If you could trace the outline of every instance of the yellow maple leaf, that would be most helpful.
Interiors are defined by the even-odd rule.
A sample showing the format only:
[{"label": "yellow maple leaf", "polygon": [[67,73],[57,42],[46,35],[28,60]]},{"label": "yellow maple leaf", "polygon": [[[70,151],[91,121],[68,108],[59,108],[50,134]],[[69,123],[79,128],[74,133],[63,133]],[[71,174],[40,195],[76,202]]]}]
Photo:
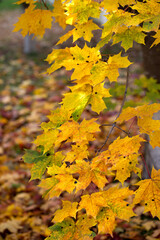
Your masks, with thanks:
[{"label": "yellow maple leaf", "polygon": [[150,143],[153,148],[158,147],[160,147],[160,137],[159,139],[160,134],[160,130],[159,130],[155,132],[152,132],[150,135]]},{"label": "yellow maple leaf", "polygon": [[92,141],[96,138],[94,138],[94,133],[97,131],[99,131],[99,126],[95,121],[95,119],[87,120],[83,119],[83,121],[79,124],[75,121],[72,120],[72,121],[64,123],[59,129],[60,129],[59,138],[58,136],[56,143],[54,144],[58,145],[62,142],[66,140],[69,142],[75,142],[79,144],[80,145],[88,144],[88,141]]},{"label": "yellow maple leaf", "polygon": [[81,197],[81,200],[79,204],[79,210],[84,208],[85,210],[86,208],[87,215],[92,215],[95,219],[97,215],[102,207],[107,207],[107,208],[112,210],[116,215],[117,217],[126,219],[126,221],[130,217],[135,215],[132,210],[132,206],[130,206],[126,213],[125,211],[124,213],[122,218],[122,212],[126,209],[126,204],[128,204],[124,199],[129,198],[127,197],[135,193],[127,188],[120,189],[117,187],[113,187],[105,191],[101,192],[97,192],[90,195],[85,195]]},{"label": "yellow maple leaf", "polygon": [[116,215],[111,209],[107,208],[102,208],[97,217],[98,223],[98,232],[101,233],[109,233],[112,237],[113,235],[112,233],[116,225],[115,220]]},{"label": "yellow maple leaf", "polygon": [[48,117],[50,121],[46,123],[47,122],[43,122],[41,125],[41,128],[45,131],[47,131],[53,128],[57,128],[59,127],[65,122],[70,119],[71,113],[71,112],[66,109],[62,106],[61,108],[57,108],[56,110],[50,112],[52,113],[46,117]]},{"label": "yellow maple leaf", "polygon": [[55,189],[56,184],[58,183],[58,179],[57,179],[53,176],[54,177],[45,178],[47,179],[42,179],[40,184],[38,186],[47,190],[47,192],[43,195],[47,198],[51,198],[57,196],[57,197],[61,194],[61,190],[60,189],[56,190],[58,189]]},{"label": "yellow maple leaf", "polygon": [[69,216],[72,217],[76,218],[76,215],[78,202],[63,201],[62,199],[63,206],[62,209],[59,209],[55,212],[54,217],[52,221],[53,222],[60,222],[64,220],[65,218]]},{"label": "yellow maple leaf", "polygon": [[79,216],[77,221],[76,224],[76,231],[74,237],[74,239],[85,240],[91,240],[94,238],[91,235],[92,232],[91,232],[90,228],[96,225],[97,222],[96,221],[93,217],[89,216],[86,215],[88,214],[84,214]]},{"label": "yellow maple leaf", "polygon": [[153,120],[153,119],[149,117],[150,118],[145,117],[147,118],[143,117],[144,118],[138,117],[138,119],[137,123],[139,127],[139,129],[141,133],[145,133],[149,134],[153,132],[154,130],[154,132],[160,130],[160,121],[158,120]]},{"label": "yellow maple leaf", "polygon": [[117,79],[119,75],[118,69],[120,68],[124,68],[128,67],[131,63],[127,58],[128,57],[121,57],[121,53],[118,54],[113,56],[114,57],[109,57],[108,62],[104,62],[100,61],[94,65],[92,69],[91,70],[91,78],[94,84],[97,84],[103,81],[104,81],[105,76],[106,78],[107,76],[110,82],[117,81]]},{"label": "yellow maple leaf", "polygon": [[[152,142],[154,148],[156,145],[155,146],[154,136],[158,135],[158,134],[160,130],[160,121],[158,120],[153,120],[152,118],[153,114],[159,111],[160,109],[160,105],[159,103],[155,103],[153,104],[147,105],[147,104],[135,108],[129,107],[123,110],[117,121],[122,122],[125,120],[126,121],[132,118],[133,117],[137,116],[139,129],[141,133],[145,133],[151,135],[151,140],[152,138],[151,144]],[[157,143],[157,147],[159,145],[158,141]]]},{"label": "yellow maple leaf", "polygon": [[29,4],[35,4],[35,0],[20,0],[16,2],[16,4],[20,4],[24,3]]},{"label": "yellow maple leaf", "polygon": [[122,139],[121,140],[119,136],[112,144],[111,143],[107,151],[106,157],[103,158],[106,160],[104,160],[107,165],[112,166],[110,170],[116,170],[116,179],[117,179],[123,184],[124,181],[129,177],[130,177],[130,174],[133,170],[140,178],[141,170],[137,167],[138,161],[138,156],[139,156],[138,152],[140,148],[141,144],[140,143],[146,141],[138,135],[131,138],[128,137],[128,136]]},{"label": "yellow maple leaf", "polygon": [[142,119],[150,118],[152,119],[153,114],[159,111],[160,109],[160,105],[159,103],[155,103],[153,104],[149,104],[151,105],[145,104],[143,106],[139,106],[135,108],[131,107],[129,107],[125,109],[122,110],[122,112],[117,120],[117,121],[121,122],[126,121],[136,116]]},{"label": "yellow maple leaf", "polygon": [[116,0],[114,2],[111,0],[104,0],[103,3],[104,8],[108,11],[106,12],[111,12],[117,10],[119,5],[119,2],[120,1]]},{"label": "yellow maple leaf", "polygon": [[130,177],[130,175],[132,171],[136,173],[140,178],[141,176],[141,169],[137,167],[138,162],[137,157],[138,159],[138,154],[134,154],[130,155],[126,157],[119,157],[119,161],[117,163],[113,164],[113,168],[112,166],[111,170],[116,170],[116,179],[120,181],[123,184],[125,180],[129,177]]},{"label": "yellow maple leaf", "polygon": [[136,26],[137,24],[137,22],[134,22],[134,21],[131,16],[133,14],[126,11],[121,10],[117,10],[112,12],[108,15],[107,16],[107,20],[108,20],[104,25],[104,29],[102,31],[102,39],[103,39],[111,34],[116,33],[118,32],[122,25],[126,25],[129,26],[131,25]]},{"label": "yellow maple leaf", "polygon": [[65,240],[69,240],[73,239],[80,240],[92,240],[93,238],[92,233],[93,233],[90,229],[91,227],[96,225],[96,220],[90,216],[88,216],[85,214],[78,216],[78,220],[76,222],[71,218],[69,217],[64,220],[60,224],[59,222],[54,224],[51,228],[51,234],[50,238],[53,239],[60,240],[64,239]]},{"label": "yellow maple leaf", "polygon": [[131,63],[127,58],[128,57],[121,57],[121,53],[118,54],[113,56],[114,57],[109,57],[107,64],[107,70],[106,68],[107,74],[108,79],[109,77],[110,82],[115,81],[116,81],[119,75],[118,68],[124,68],[128,67]]},{"label": "yellow maple leaf", "polygon": [[115,44],[121,42],[122,42],[121,45],[125,50],[126,51],[130,48],[134,47],[133,46],[133,43],[134,41],[141,44],[145,44],[144,40],[146,36],[142,31],[144,30],[140,27],[134,26],[129,27],[125,26],[122,26],[119,30],[113,37],[113,44]]},{"label": "yellow maple leaf", "polygon": [[62,142],[66,140],[68,140],[68,142],[71,142],[74,134],[77,132],[75,131],[78,131],[79,124],[75,121],[69,121],[71,122],[66,122],[59,127],[61,128],[59,128],[61,132],[60,132],[56,142],[55,145],[57,146]]},{"label": "yellow maple leaf", "polygon": [[21,30],[21,35],[22,33],[23,37],[27,35],[28,34],[34,34],[35,36],[39,36],[38,35],[42,37],[44,35],[46,27],[47,28],[51,28],[52,24],[52,20],[53,14],[50,10],[34,9],[35,7],[35,5],[31,4],[25,11],[25,13],[20,16],[19,20],[15,25],[15,27],[13,31],[14,32]]},{"label": "yellow maple leaf", "polygon": [[63,107],[68,111],[72,112],[72,115],[75,120],[77,120],[81,114],[88,103],[89,100],[92,92],[92,89],[90,85],[88,84],[84,85],[83,86],[76,89],[74,87],[70,89],[72,90],[72,91],[68,93],[64,94],[64,98],[62,100]]},{"label": "yellow maple leaf", "polygon": [[67,21],[66,17],[64,5],[63,5],[61,0],[55,0],[53,5],[54,7],[53,12],[53,16],[54,16],[56,20],[63,29],[67,28],[66,27],[66,19]]},{"label": "yellow maple leaf", "polygon": [[98,169],[94,168],[92,170],[90,163],[83,160],[78,160],[77,159],[76,164],[70,166],[69,171],[70,173],[75,174],[73,173],[78,173],[79,175],[78,182],[76,185],[76,192],[80,190],[81,189],[86,189],[88,185],[92,182],[96,184],[100,189],[104,189],[103,188],[108,181],[107,180],[105,176],[105,173],[98,170],[100,169],[96,168]]},{"label": "yellow maple leaf", "polygon": [[44,146],[44,153],[51,149],[55,143],[56,142],[59,131],[56,129],[52,129],[48,131],[43,133],[44,134],[39,135],[35,141],[34,142],[37,146],[41,145]]},{"label": "yellow maple leaf", "polygon": [[74,25],[76,21],[77,23],[82,24],[88,22],[88,18],[91,17],[95,18],[99,18],[100,14],[100,5],[98,2],[91,0],[73,0],[75,1],[70,1],[70,3],[66,5],[67,14],[68,16],[67,23],[73,25]]},{"label": "yellow maple leaf", "polygon": [[76,160],[81,160],[87,158],[89,154],[88,150],[88,146],[85,144],[80,144],[82,145],[77,144],[76,145],[72,145],[72,150],[68,152],[66,157],[65,160],[66,162],[70,162],[71,163],[75,161]]},{"label": "yellow maple leaf", "polygon": [[151,175],[151,179],[147,179],[139,181],[136,185],[137,185],[140,187],[134,192],[135,196],[133,203],[135,204],[139,203],[143,201],[144,202],[145,212],[146,212],[150,211],[153,217],[157,216],[160,220],[160,210],[159,212],[160,206],[160,170],[155,170],[154,167],[153,167]]},{"label": "yellow maple leaf", "polygon": [[[70,51],[73,57],[74,61],[72,61],[72,65],[66,66],[66,69],[69,70],[70,68],[71,66],[75,69],[71,77],[72,80],[76,79],[80,79],[86,75],[90,75],[90,70],[91,72],[92,67],[101,57],[100,51],[95,48],[91,48],[89,47],[85,44],[84,48],[82,49],[77,46],[70,48]],[[68,68],[69,66],[69,69]]]},{"label": "yellow maple leaf", "polygon": [[61,192],[64,191],[66,191],[70,193],[74,190],[75,187],[77,182],[69,172],[68,167],[67,169],[65,162],[63,165],[59,167],[53,164],[52,167],[48,167],[48,174],[51,175],[55,176],[56,179],[59,180],[57,184],[54,187],[55,192],[57,189],[57,191],[61,190]]},{"label": "yellow maple leaf", "polygon": [[62,43],[66,41],[66,40],[72,36],[73,36],[73,42],[77,41],[79,38],[83,37],[85,41],[86,41],[90,42],[92,37],[93,37],[93,35],[92,31],[95,30],[100,29],[94,22],[93,24],[93,20],[89,20],[87,23],[81,24],[76,24],[74,29],[70,31],[61,37],[60,38],[60,39],[57,44],[57,45]]},{"label": "yellow maple leaf", "polygon": [[112,144],[111,143],[108,150],[110,154],[110,155],[109,159],[106,159],[106,164],[107,162],[107,161],[115,163],[119,162],[119,157],[124,157],[124,158],[128,156],[133,154],[137,154],[141,145],[140,142],[144,142],[145,140],[138,135],[134,136],[132,138],[127,136],[121,140],[119,136]]},{"label": "yellow maple leaf", "polygon": [[86,45],[82,49],[76,45],[77,46],[69,48],[61,49],[54,49],[51,54],[49,54],[46,60],[50,63],[53,63],[49,69],[47,71],[49,74],[62,67],[62,66],[66,68],[66,70],[70,70],[74,69],[74,71],[71,77],[71,80],[84,78],[83,77],[86,75],[90,75],[90,72],[92,67],[101,57],[100,51],[95,48],[91,48]]},{"label": "yellow maple leaf", "polygon": [[102,84],[98,84],[94,87],[93,88],[93,92],[88,103],[91,104],[92,107],[91,107],[93,111],[97,112],[98,114],[103,110],[107,107],[106,106],[102,98],[106,97],[110,97],[111,96],[109,92],[109,89],[104,88],[104,83],[100,83]]},{"label": "yellow maple leaf", "polygon": [[80,210],[84,208],[86,211],[88,216],[89,215],[90,215],[94,217],[95,219],[101,207],[104,207],[106,204],[106,202],[101,193],[102,192],[97,192],[99,193],[94,193],[90,195],[85,195],[81,197],[81,200],[79,204],[79,208],[78,209]]},{"label": "yellow maple leaf", "polygon": [[156,31],[158,32],[152,37],[156,38],[151,47],[160,43],[160,30]]}]

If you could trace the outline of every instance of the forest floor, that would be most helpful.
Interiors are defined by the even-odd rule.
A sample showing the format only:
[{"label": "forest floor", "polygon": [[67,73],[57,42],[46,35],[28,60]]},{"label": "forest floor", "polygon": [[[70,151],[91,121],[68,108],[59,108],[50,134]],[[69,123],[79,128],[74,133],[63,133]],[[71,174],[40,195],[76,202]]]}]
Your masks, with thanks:
[{"label": "forest floor", "polygon": [[[33,141],[41,132],[40,125],[42,121],[47,121],[47,116],[51,111],[57,107],[62,98],[63,93],[68,91],[67,85],[69,84],[70,73],[62,69],[50,76],[43,74],[47,68],[47,64],[44,60],[62,32],[56,23],[51,31],[47,31],[43,40],[37,38],[37,52],[26,56],[23,52],[23,40],[20,33],[12,33],[13,25],[20,14],[20,10],[0,12],[0,110],[0,176],[0,240],[43,240],[49,233],[48,228],[51,224],[51,220],[55,211],[60,207],[60,199],[54,198],[49,200],[42,198],[43,191],[37,186],[39,181],[29,181],[30,177],[30,165],[23,162],[22,157],[24,153],[24,149],[34,149]],[[135,210],[137,215],[127,222],[117,219],[117,225],[114,232],[113,237],[107,234],[97,236],[94,240],[107,240],[113,239],[117,240],[128,239],[142,240],[144,239],[151,240],[160,239],[160,221],[156,218],[153,219],[149,213],[143,214],[143,206],[137,206]],[[118,87],[113,102],[106,102],[111,111],[106,111],[100,115],[100,122],[113,122],[123,97],[124,87]],[[130,74],[130,79],[131,85],[143,72],[141,62],[137,62],[131,67]],[[100,135],[93,146],[95,150],[98,145],[103,143],[109,129],[107,126]],[[127,98],[132,106],[141,101],[142,96],[136,96]],[[126,78],[126,70],[121,70],[120,75],[119,82],[124,83]],[[115,140],[122,133],[117,128],[109,141]],[[95,116],[88,108],[85,114],[91,114]],[[132,132],[136,131],[136,126],[132,126]],[[128,181],[136,182],[134,177]]]}]

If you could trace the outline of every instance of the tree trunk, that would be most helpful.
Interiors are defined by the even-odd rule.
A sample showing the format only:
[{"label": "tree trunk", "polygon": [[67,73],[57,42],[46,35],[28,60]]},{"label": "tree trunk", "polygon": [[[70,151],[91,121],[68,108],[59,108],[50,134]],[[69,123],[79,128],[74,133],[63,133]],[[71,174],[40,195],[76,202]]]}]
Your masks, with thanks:
[{"label": "tree trunk", "polygon": [[[153,77],[158,80],[157,81],[159,84],[160,82],[160,44],[151,48],[150,47],[152,44],[154,40],[151,36],[152,36],[152,33],[150,33],[146,38],[146,46],[142,46],[143,58],[143,64],[145,73],[147,77]],[[148,167],[150,174],[153,167],[153,165],[156,170],[160,169],[160,148],[158,147],[157,147],[153,149],[151,145],[148,143],[146,143],[145,148],[145,160]],[[146,167],[144,166],[143,172],[142,175],[143,178],[149,178]],[[159,120],[160,120],[160,110],[156,115],[155,113],[154,119]],[[150,138],[146,139],[149,140],[149,139]]]},{"label": "tree trunk", "polygon": [[[36,46],[36,42],[35,37],[33,40],[33,34],[29,35],[29,34],[24,37],[23,46],[23,52],[26,54],[35,53],[37,51]],[[24,12],[25,10],[28,6],[28,4],[24,3],[22,4],[23,10]]]},{"label": "tree trunk", "polygon": [[160,83],[160,44],[157,45],[151,48],[150,47],[154,41],[154,38],[152,37],[153,33],[151,33],[153,32],[149,33],[145,40],[146,44],[147,45],[142,45],[143,59],[143,64],[145,72],[147,77],[155,77],[153,78],[157,79],[158,83]]}]

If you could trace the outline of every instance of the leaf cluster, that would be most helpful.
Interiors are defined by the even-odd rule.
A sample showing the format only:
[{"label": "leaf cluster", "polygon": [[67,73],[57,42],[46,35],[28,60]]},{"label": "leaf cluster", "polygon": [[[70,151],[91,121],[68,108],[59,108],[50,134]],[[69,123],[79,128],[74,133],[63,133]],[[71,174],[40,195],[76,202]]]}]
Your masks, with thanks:
[{"label": "leaf cluster", "polygon": [[[130,177],[132,172],[141,177],[141,170],[138,164],[141,144],[145,141],[144,134],[148,134],[153,148],[160,145],[159,139],[160,129],[160,121],[152,119],[153,114],[160,110],[160,104],[156,103],[150,105],[146,104],[135,108],[129,107],[122,111],[127,92],[128,78],[126,83],[124,101],[108,135],[104,144],[105,145],[115,126],[136,117],[139,130],[139,134],[131,137],[129,133],[127,137],[123,138],[118,137],[104,152],[100,151],[92,156],[89,150],[89,144],[96,139],[96,133],[101,129],[97,119],[79,120],[85,108],[89,105],[92,111],[98,114],[106,108],[103,98],[111,98],[111,93],[105,84],[117,81],[119,75],[118,68],[126,68],[131,64],[129,60],[119,54],[108,57],[107,62],[102,59],[101,48],[110,41],[114,44],[120,42],[125,51],[132,47],[134,41],[141,44],[145,43],[146,32],[152,31],[156,32],[154,45],[160,42],[159,28],[160,20],[160,4],[158,0],[146,0],[145,2],[117,0],[113,1],[108,0],[100,1],[89,0],[55,1],[53,10],[48,9],[45,2],[40,0],[41,6],[40,10],[35,6],[38,1],[30,0],[19,0],[17,4],[26,3],[30,5],[16,23],[14,31],[21,30],[22,35],[33,34],[37,36],[43,36],[46,28],[51,28],[53,17],[64,30],[68,24],[74,28],[62,36],[57,44],[62,43],[72,36],[75,46],[63,49],[54,49],[48,56],[46,60],[51,65],[47,71],[50,74],[64,66],[67,71],[73,70],[71,80],[74,84],[64,96],[59,108],[55,109],[48,117],[49,121],[41,125],[43,132],[34,142],[37,147],[37,151],[27,150],[23,161],[34,164],[31,173],[31,179],[41,179],[39,186],[46,189],[45,196],[49,198],[58,197],[65,191],[73,195],[80,192],[82,197],[78,200],[68,201],[62,201],[62,209],[57,210],[53,219],[54,224],[50,229],[52,234],[46,239],[87,239],[92,239],[96,235],[89,229],[96,225],[99,233],[113,233],[116,217],[126,220],[135,215],[133,208],[134,204],[144,202],[145,212],[150,211],[153,216],[159,217],[160,181],[160,172],[153,169],[149,180],[141,180],[136,184],[140,187],[136,191],[132,191],[127,187],[122,188],[118,186],[105,189],[108,183],[107,176],[114,175],[116,180],[125,186],[124,182]],[[90,43],[94,31],[101,30],[101,38],[96,47],[90,47]],[[100,17],[101,9],[105,11],[106,22],[101,29],[93,20]],[[93,182],[97,187],[97,192],[90,194],[83,192]],[[71,149],[68,153],[64,154],[61,148],[65,143],[70,143]],[[81,37],[86,42],[83,48],[76,44]],[[127,200],[131,195],[135,196],[132,204]],[[127,11],[128,6],[139,14]],[[47,168],[48,177],[42,179]],[[120,4],[123,8],[119,8]]]}]

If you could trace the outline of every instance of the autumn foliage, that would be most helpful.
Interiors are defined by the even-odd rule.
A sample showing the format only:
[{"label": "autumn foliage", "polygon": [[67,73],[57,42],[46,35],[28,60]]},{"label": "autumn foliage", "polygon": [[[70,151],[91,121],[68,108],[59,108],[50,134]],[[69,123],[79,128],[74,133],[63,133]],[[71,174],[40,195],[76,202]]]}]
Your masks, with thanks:
[{"label": "autumn foliage", "polygon": [[[110,56],[104,61],[101,54],[101,48],[110,41],[114,44],[120,42],[125,51],[133,46],[133,41],[144,45],[146,34],[151,31],[155,32],[153,45],[160,43],[160,4],[158,0],[148,0],[144,1],[128,0],[103,1],[89,0],[55,1],[53,10],[49,8],[44,1],[20,0],[17,4],[25,3],[30,4],[16,24],[14,31],[21,31],[22,35],[32,34],[42,37],[46,28],[51,28],[53,16],[61,27],[65,29],[67,25],[71,25],[72,29],[59,39],[58,44],[62,43],[72,36],[74,45],[63,49],[53,49],[46,59],[50,65],[46,73],[50,74],[64,66],[67,71],[73,70],[70,82],[74,83],[69,92],[65,94],[59,108],[55,109],[48,117],[50,121],[42,123],[43,133],[34,141],[38,150],[27,150],[23,158],[25,162],[34,164],[31,170],[31,179],[41,179],[40,187],[46,189],[44,196],[50,198],[59,197],[65,190],[73,196],[71,201],[62,201],[62,208],[56,211],[53,220],[54,224],[50,229],[51,233],[47,240],[57,239],[74,240],[83,239],[88,240],[94,238],[96,234],[90,228],[97,225],[98,233],[108,233],[112,235],[115,225],[115,217],[126,220],[135,215],[133,211],[134,204],[144,204],[144,212],[150,211],[153,217],[160,217],[160,171],[153,169],[149,179],[138,181],[135,192],[124,184],[133,171],[141,179],[141,169],[138,164],[141,144],[145,142],[145,134],[149,134],[151,147],[160,146],[159,138],[160,132],[160,121],[152,119],[153,115],[160,110],[160,104],[156,103],[150,105],[146,104],[135,108],[129,107],[122,110],[125,101],[129,78],[127,73],[126,88],[123,101],[116,118],[111,127],[105,142],[94,155],[89,152],[89,144],[96,139],[96,133],[100,131],[100,126],[98,122],[98,116],[106,107],[103,98],[111,97],[110,91],[105,87],[105,83],[116,81],[119,75],[118,68],[128,68],[132,63],[120,54]],[[123,138],[118,137],[114,142],[109,145],[107,150],[102,151],[114,128],[119,126],[123,122],[136,117],[140,134],[133,136],[126,131],[127,136]],[[97,113],[97,117],[88,120],[80,118],[84,110],[89,104],[92,111]],[[92,31],[101,30],[101,38],[96,47],[91,47],[89,43],[93,35]],[[105,10],[106,23],[100,28],[94,20],[100,17],[101,10]],[[84,191],[92,181],[97,187],[97,191],[90,194]],[[108,183],[107,176],[114,176],[118,184],[114,187]],[[70,143],[72,149],[65,155],[61,147],[66,143]],[[83,37],[86,43],[83,48],[76,44],[78,39]],[[79,200],[75,197],[77,193],[81,193]],[[133,201],[128,200],[133,194]],[[47,175],[43,174],[47,171]]]}]

